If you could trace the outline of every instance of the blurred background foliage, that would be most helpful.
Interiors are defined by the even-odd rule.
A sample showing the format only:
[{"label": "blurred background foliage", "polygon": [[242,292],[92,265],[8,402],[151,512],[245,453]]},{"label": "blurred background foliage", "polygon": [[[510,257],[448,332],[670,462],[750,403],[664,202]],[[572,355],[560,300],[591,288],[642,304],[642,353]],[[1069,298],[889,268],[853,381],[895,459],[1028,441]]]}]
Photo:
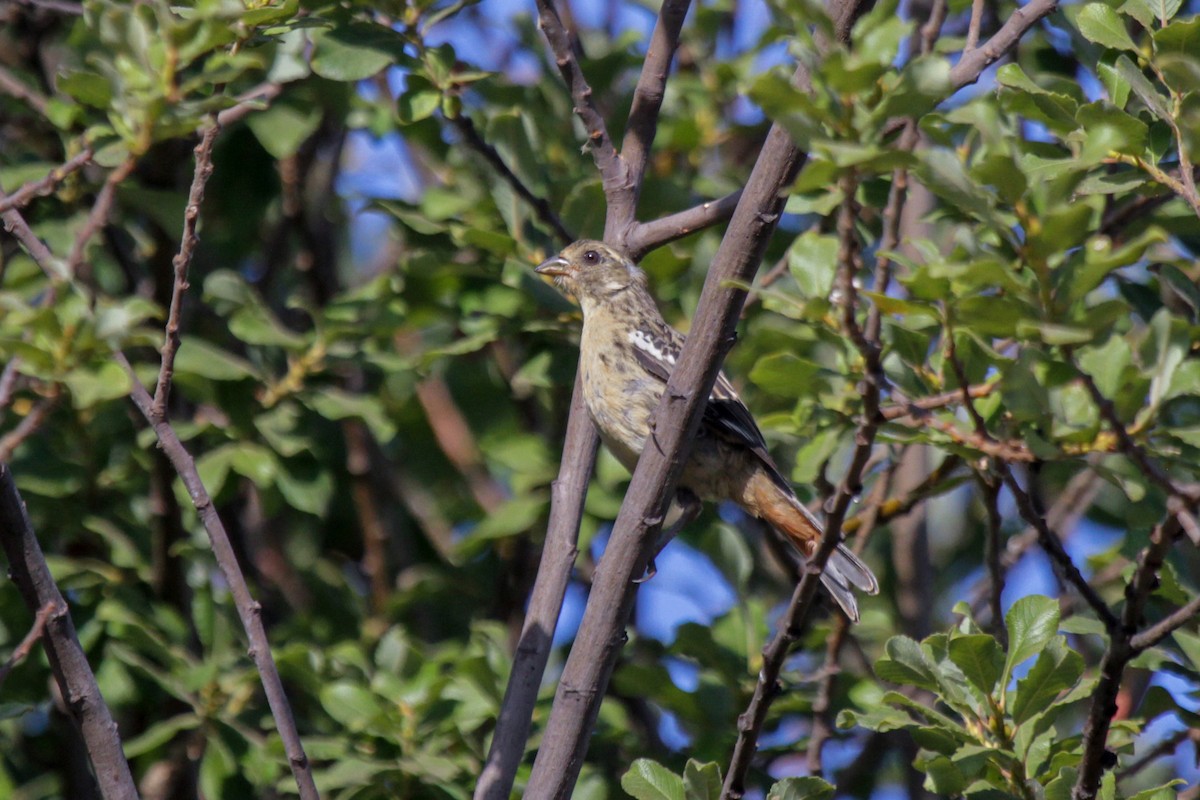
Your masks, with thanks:
[{"label": "blurred background foliage", "polygon": [[[9,194],[91,147],[95,163],[73,172],[22,211],[61,269],[52,282],[10,236],[0,237],[0,459],[9,461],[122,735],[144,797],[266,798],[295,791],[239,627],[188,496],[130,403],[119,348],[152,380],[192,171],[191,148],[209,114],[224,114],[191,273],[171,412],[250,574],[322,793],[332,797],[468,798],[485,754],[540,549],[574,372],[578,313],[529,269],[557,246],[551,227],[494,171],[482,141],[579,237],[602,233],[604,194],[567,94],[524,3],[198,0],[194,3],[21,0],[0,7],[0,186]],[[864,299],[881,306],[888,409],[972,384],[980,426],[955,397],[923,413],[896,414],[884,428],[862,504],[881,513],[865,555],[885,584],[831,669],[824,656],[838,623],[825,615],[806,633],[769,722],[753,783],[809,773],[815,720],[845,711],[816,763],[845,797],[916,797],[988,790],[995,796],[1065,797],[1088,692],[1104,643],[1086,606],[1057,580],[1004,489],[998,496],[1008,573],[1002,608],[1035,592],[1063,599],[1028,612],[1050,622],[1047,704],[1065,690],[1052,720],[1012,742],[1033,701],[1004,706],[1005,679],[1038,669],[1028,661],[969,672],[970,698],[946,689],[967,672],[955,656],[997,665],[985,561],[988,457],[1010,458],[1091,582],[1114,605],[1168,495],[1124,450],[1079,376],[1090,374],[1141,449],[1183,486],[1200,478],[1200,292],[1196,288],[1200,214],[1191,164],[1200,142],[1200,20],[1178,1],[1065,4],[977,85],[952,92],[950,68],[968,36],[969,2],[950,0],[941,34],[922,46],[928,2],[880,2],[856,24],[853,47],[813,56],[814,4],[713,1],[689,11],[638,214],[645,221],[736,190],[745,180],[771,119],[781,121],[810,154],[760,275],[728,366],[805,499],[818,500],[845,467],[860,409],[861,362],[835,306],[836,209],[854,191]],[[769,628],[792,583],[761,529],[725,509],[713,509],[659,559],[659,575],[646,585],[576,795],[591,798],[702,790],[731,749]],[[1182,776],[1194,792],[1200,646],[1195,623],[1140,656],[1123,687],[1120,729],[1113,737],[1122,797]],[[94,797],[86,762],[39,653],[6,679],[0,710],[0,797]],[[619,138],[656,10],[642,3],[579,3],[569,18],[597,104]],[[714,227],[652,252],[642,261],[668,319],[685,331],[721,231]],[[586,505],[578,567],[556,641],[567,646],[627,475],[603,452]],[[1200,561],[1186,538],[1169,559],[1147,616],[1155,619],[1196,593]],[[934,693],[949,705],[946,720],[912,722],[881,680]],[[31,620],[11,582],[0,582],[0,653],[16,647]],[[910,183],[900,246],[881,252],[887,196],[902,167]],[[894,258],[898,285],[873,294],[870,275],[877,256]],[[1012,2],[984,0],[984,39],[1014,11]],[[1009,747],[1028,771],[1017,778],[979,753]],[[796,57],[809,63],[814,92],[802,93],[786,81]],[[918,119],[918,146],[898,147],[896,118]],[[529,747],[535,749],[553,688],[549,682]],[[803,796],[813,785],[778,785],[771,797]]]}]

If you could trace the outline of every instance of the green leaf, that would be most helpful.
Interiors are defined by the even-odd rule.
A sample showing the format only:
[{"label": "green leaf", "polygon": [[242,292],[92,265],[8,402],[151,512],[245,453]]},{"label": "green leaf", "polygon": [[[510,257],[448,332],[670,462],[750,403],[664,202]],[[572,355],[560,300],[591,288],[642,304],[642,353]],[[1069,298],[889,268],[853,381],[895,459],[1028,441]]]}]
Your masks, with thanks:
[{"label": "green leaf", "polygon": [[915,686],[936,692],[940,690],[934,666],[920,645],[914,640],[905,636],[894,636],[884,645],[887,656],[878,660],[875,667],[877,677],[895,684]]},{"label": "green leaf", "polygon": [[315,36],[314,48],[311,63],[314,72],[321,77],[337,81],[357,81],[371,77],[390,65],[406,62],[404,51],[405,41],[402,35],[385,26],[363,23],[350,23]]},{"label": "green leaf", "polygon": [[1147,30],[1153,30],[1171,20],[1179,10],[1182,5],[1182,0],[1127,0],[1117,10],[1134,18]]},{"label": "green leaf", "polygon": [[547,510],[548,498],[541,493],[513,498],[488,515],[471,530],[460,546],[461,553],[466,556],[476,553],[489,541],[505,538],[528,532]]},{"label": "green leaf", "polygon": [[1004,664],[1004,653],[993,637],[986,634],[968,634],[951,638],[948,647],[949,657],[959,667],[970,682],[985,695],[991,696],[996,687],[996,683],[1002,673]]},{"label": "green leaf", "polygon": [[256,377],[253,369],[249,363],[199,337],[188,335],[183,338],[175,359],[175,370],[177,374],[187,374],[214,381],[233,381]]},{"label": "green leaf", "polygon": [[835,236],[819,234],[815,229],[811,229],[795,239],[787,255],[789,270],[799,287],[801,293],[804,298],[827,298],[831,292],[837,269],[837,240]]},{"label": "green leaf", "polygon": [[834,795],[836,788],[820,778],[812,776],[786,778],[772,785],[767,794],[767,800],[826,800]]},{"label": "green leaf", "polygon": [[1014,603],[1006,615],[1005,620],[1009,635],[1009,650],[1003,673],[1003,683],[1007,685],[1007,679],[1015,667],[1040,651],[1056,635],[1060,614],[1059,603],[1051,598],[1039,595],[1032,595],[1021,598]]},{"label": "green leaf", "polygon": [[653,760],[642,758],[634,761],[627,772],[621,777],[621,787],[636,800],[684,800],[684,780]]},{"label": "green leaf", "polygon": [[1200,672],[1200,637],[1182,629],[1177,629],[1172,634],[1173,639],[1187,658],[1190,663],[1193,670]]},{"label": "green leaf", "polygon": [[[1200,16],[1192,16],[1187,18],[1174,21],[1165,27],[1153,33],[1153,39],[1157,53],[1163,55],[1170,53],[1194,57],[1200,50]],[[1174,11],[1178,10],[1180,0],[1173,0]]]},{"label": "green leaf", "polygon": [[1109,6],[1101,2],[1092,2],[1082,7],[1076,17],[1075,22],[1083,36],[1091,41],[1106,47],[1123,50],[1137,50],[1136,46],[1125,27],[1125,22],[1118,13]]},{"label": "green leaf", "polygon": [[1117,72],[1129,85],[1132,91],[1155,116],[1164,121],[1172,119],[1172,115],[1167,101],[1150,82],[1145,76],[1141,69],[1134,64],[1127,56],[1123,55],[1117,59],[1115,66]]},{"label": "green leaf", "polygon": [[201,726],[201,721],[194,713],[184,713],[156,723],[136,737],[124,741],[123,748],[126,758],[133,758],[151,751],[171,741],[182,731],[194,730]]},{"label": "green leaf", "polygon": [[791,353],[777,353],[760,358],[749,374],[750,380],[768,392],[791,398],[796,398],[811,395],[817,386],[812,378],[821,371],[821,366],[805,361]]},{"label": "green leaf", "polygon": [[1014,722],[1021,724],[1048,707],[1061,692],[1074,686],[1083,673],[1083,658],[1067,646],[1064,636],[1055,636],[1042,651],[1027,675],[1018,682],[1015,700],[1010,700],[1009,706]]},{"label": "green leaf", "polygon": [[320,700],[330,717],[352,731],[360,731],[371,725],[383,712],[383,705],[379,697],[359,684],[343,680],[324,685],[320,690]]},{"label": "green leaf", "polygon": [[277,100],[266,109],[248,116],[246,121],[248,126],[265,150],[276,159],[284,159],[294,155],[320,124],[323,113],[321,107],[310,98],[305,99],[286,96]]},{"label": "green leaf", "polygon": [[702,764],[694,759],[689,759],[685,767],[683,775],[684,795],[687,800],[720,800],[722,787],[722,779],[720,766],[715,762],[711,762]]},{"label": "green leaf", "polygon": [[112,360],[73,369],[61,379],[70,391],[73,406],[77,409],[89,408],[104,402],[127,396],[132,386],[129,376],[122,367]]}]

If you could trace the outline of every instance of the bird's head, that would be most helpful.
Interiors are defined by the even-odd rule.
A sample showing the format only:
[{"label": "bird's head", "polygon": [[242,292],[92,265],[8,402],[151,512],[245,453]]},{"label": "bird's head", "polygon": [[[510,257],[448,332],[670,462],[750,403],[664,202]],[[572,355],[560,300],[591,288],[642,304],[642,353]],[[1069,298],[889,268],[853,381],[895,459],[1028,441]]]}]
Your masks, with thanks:
[{"label": "bird's head", "polygon": [[580,240],[569,245],[557,255],[545,261],[535,269],[539,274],[552,276],[556,285],[562,290],[576,297],[586,313],[594,303],[601,303],[629,289],[646,290],[646,275],[627,258],[610,246],[596,240]]}]

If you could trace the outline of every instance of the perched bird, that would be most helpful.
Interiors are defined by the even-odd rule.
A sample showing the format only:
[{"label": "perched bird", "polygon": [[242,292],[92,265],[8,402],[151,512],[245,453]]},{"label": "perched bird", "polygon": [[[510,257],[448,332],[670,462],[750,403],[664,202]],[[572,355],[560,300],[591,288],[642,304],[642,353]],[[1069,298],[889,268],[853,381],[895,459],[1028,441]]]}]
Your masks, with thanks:
[{"label": "perched bird", "polygon": [[[557,286],[577,299],[583,312],[580,363],[586,405],[604,443],[627,469],[633,470],[650,434],[650,421],[681,351],[684,337],[664,321],[649,291],[645,273],[618,252],[600,241],[580,240],[538,266],[535,272],[552,277]],[[822,525],[798,499],[767,451],[766,441],[751,414],[724,374],[720,373],[704,409],[700,431],[679,480],[675,500],[683,513],[659,547],[700,512],[700,501],[732,501],[753,516],[762,519],[786,536],[806,558],[812,555],[822,534]],[[852,587],[874,595],[879,585],[869,568],[842,544],[828,560],[822,576],[823,584],[851,620],[858,621],[859,613]]]}]

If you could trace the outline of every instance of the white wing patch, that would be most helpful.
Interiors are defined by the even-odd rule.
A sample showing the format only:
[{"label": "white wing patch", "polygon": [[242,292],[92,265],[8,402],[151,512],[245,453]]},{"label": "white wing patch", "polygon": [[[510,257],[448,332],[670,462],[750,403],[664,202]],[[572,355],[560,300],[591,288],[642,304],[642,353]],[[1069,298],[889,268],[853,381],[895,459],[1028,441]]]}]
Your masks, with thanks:
[{"label": "white wing patch", "polygon": [[640,329],[634,329],[628,335],[628,340],[634,347],[646,353],[658,361],[674,366],[676,362],[675,354],[671,352],[648,334]]}]

